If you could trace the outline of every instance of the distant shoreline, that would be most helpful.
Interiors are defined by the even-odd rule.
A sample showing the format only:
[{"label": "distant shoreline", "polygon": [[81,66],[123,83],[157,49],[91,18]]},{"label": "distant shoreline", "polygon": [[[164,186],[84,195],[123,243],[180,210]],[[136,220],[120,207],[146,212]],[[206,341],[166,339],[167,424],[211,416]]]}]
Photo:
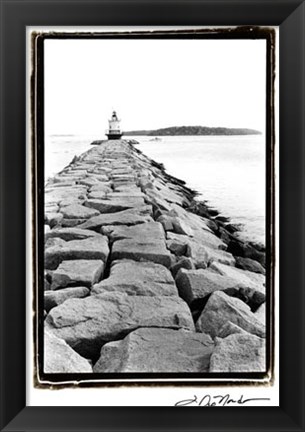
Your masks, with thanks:
[{"label": "distant shoreline", "polygon": [[144,130],[130,131],[124,132],[125,136],[183,136],[219,136],[226,135],[224,136],[241,135],[261,135],[261,132],[256,130],[244,128],[232,128],[216,127],[194,126],[180,126],[178,127],[171,127],[153,130]]}]

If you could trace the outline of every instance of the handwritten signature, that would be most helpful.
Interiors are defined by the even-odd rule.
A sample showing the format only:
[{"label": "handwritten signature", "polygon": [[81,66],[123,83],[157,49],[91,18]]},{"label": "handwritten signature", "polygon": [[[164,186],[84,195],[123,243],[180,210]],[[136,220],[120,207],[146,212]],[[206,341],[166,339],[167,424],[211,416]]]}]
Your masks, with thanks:
[{"label": "handwritten signature", "polygon": [[198,397],[195,394],[193,398],[189,399],[182,400],[175,403],[175,406],[191,406],[214,407],[218,406],[239,405],[244,405],[250,402],[255,401],[267,401],[271,398],[250,398],[244,399],[244,395],[240,395],[239,399],[235,399],[231,398],[230,394],[212,396],[208,394],[202,397]]}]

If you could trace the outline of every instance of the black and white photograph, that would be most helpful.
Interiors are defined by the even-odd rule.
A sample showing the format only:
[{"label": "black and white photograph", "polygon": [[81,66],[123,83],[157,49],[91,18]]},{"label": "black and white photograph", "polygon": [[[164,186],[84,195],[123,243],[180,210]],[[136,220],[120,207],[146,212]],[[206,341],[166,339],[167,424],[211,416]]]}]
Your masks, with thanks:
[{"label": "black and white photograph", "polygon": [[[276,294],[274,283],[274,84],[271,76],[274,72],[274,28],[212,29],[203,30],[117,33],[43,32],[33,37],[38,62],[33,62],[38,100],[35,113],[38,119],[33,131],[37,140],[37,212],[38,248],[37,283],[33,295],[35,301],[33,355],[37,388],[83,384],[160,382],[181,383],[195,381],[204,384],[235,382],[267,384],[274,379]],[[176,404],[186,405],[193,402],[185,398]],[[262,397],[254,405],[264,404]]]}]

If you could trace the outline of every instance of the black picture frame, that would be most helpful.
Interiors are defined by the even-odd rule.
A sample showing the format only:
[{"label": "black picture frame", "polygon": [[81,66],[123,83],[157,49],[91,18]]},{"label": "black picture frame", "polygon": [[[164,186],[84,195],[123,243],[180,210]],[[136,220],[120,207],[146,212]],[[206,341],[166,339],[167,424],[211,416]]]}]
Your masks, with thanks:
[{"label": "black picture frame", "polygon": [[[304,150],[305,5],[303,0],[257,1],[250,0],[178,1],[98,1],[64,0],[60,2],[20,0],[0,0],[1,26],[1,146],[0,167],[1,183],[1,300],[1,370],[0,385],[1,431],[101,430],[105,431],[134,430],[166,431],[199,430],[263,430],[304,431],[304,327],[303,322],[304,300],[304,169],[305,165]],[[26,340],[25,336],[26,274],[26,194],[25,187],[26,165],[26,77],[25,73],[26,57],[25,45],[26,35],[26,26],[48,26],[157,25],[250,25],[279,26],[280,34],[280,247],[280,407],[245,407],[241,410],[226,408],[220,414],[211,409],[195,408],[186,411],[181,408],[135,407],[26,407],[25,364]]]}]

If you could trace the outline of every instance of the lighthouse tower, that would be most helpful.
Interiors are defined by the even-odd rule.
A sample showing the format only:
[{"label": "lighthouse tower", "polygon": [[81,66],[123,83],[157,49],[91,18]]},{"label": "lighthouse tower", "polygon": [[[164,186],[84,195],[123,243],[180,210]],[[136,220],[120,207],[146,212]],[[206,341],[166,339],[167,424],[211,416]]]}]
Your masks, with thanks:
[{"label": "lighthouse tower", "polygon": [[122,135],[122,134],[120,126],[120,121],[117,116],[116,111],[113,111],[111,119],[109,121],[109,128],[106,132],[106,136],[107,135],[109,140],[113,140],[120,139]]}]

